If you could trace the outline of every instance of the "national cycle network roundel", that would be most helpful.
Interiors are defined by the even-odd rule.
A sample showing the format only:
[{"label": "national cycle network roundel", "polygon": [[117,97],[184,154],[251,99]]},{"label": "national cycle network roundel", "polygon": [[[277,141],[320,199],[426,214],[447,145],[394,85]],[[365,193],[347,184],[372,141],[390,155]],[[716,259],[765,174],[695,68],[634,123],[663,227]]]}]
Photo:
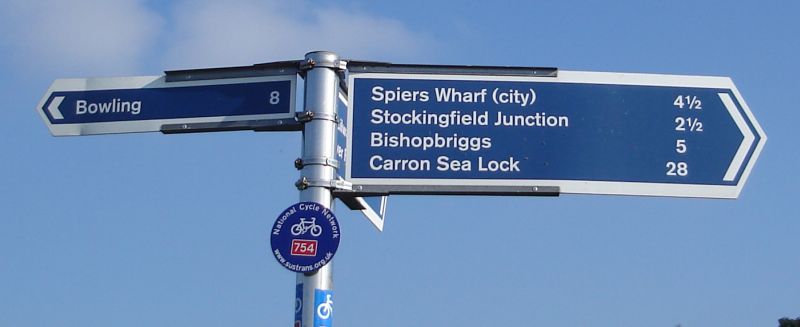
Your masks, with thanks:
[{"label": "national cycle network roundel", "polygon": [[338,249],[340,238],[340,226],[332,210],[316,202],[300,202],[289,207],[278,216],[270,232],[271,248],[273,254],[280,265],[294,272],[303,273],[315,271],[330,262]]}]

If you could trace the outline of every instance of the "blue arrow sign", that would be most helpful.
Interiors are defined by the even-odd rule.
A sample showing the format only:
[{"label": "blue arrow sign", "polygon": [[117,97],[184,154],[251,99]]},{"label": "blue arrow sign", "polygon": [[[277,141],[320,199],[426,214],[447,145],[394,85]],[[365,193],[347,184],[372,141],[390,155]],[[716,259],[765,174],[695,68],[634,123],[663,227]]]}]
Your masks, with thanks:
[{"label": "blue arrow sign", "polygon": [[394,73],[351,74],[349,81],[350,97],[347,180],[360,185],[429,185],[472,186],[558,186],[562,193],[620,194],[736,198],[767,138],[729,78],[709,77],[576,72],[560,71],[558,77],[508,77],[453,75],[421,75]]},{"label": "blue arrow sign", "polygon": [[292,118],[294,111],[294,97],[296,76],[280,76],[237,78],[181,82],[166,82],[164,76],[78,79],[61,79],[54,82],[39,104],[37,109],[54,136],[159,131],[162,125],[169,124],[225,122],[270,119]]}]

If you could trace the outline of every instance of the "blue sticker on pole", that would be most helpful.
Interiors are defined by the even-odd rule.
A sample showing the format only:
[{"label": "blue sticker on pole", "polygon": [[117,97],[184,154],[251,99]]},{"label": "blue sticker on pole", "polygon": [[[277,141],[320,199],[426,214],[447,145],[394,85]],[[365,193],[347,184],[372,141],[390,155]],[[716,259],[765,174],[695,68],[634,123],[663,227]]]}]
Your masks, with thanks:
[{"label": "blue sticker on pole", "polygon": [[340,228],[337,220],[333,212],[321,204],[313,202],[302,202],[290,206],[279,215],[271,231],[271,246],[272,252],[279,264],[294,272],[302,273],[315,271],[331,261],[339,245],[340,235]]},{"label": "blue sticker on pole", "polygon": [[296,296],[295,300],[294,327],[302,327],[302,319],[303,297],[303,284],[296,284]]},{"label": "blue sticker on pole", "polygon": [[315,289],[315,297],[314,301],[315,305],[314,314],[314,327],[332,327],[333,302],[332,298],[333,296],[333,290],[327,290]]}]

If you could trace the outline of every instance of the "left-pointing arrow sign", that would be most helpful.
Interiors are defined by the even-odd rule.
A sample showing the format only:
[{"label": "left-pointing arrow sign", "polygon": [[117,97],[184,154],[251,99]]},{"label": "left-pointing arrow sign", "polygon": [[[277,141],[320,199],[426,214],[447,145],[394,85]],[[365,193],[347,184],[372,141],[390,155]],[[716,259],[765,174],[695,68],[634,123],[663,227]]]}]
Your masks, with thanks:
[{"label": "left-pointing arrow sign", "polygon": [[172,82],[167,82],[164,76],[76,79],[61,79],[55,80],[36,108],[54,136],[160,131],[163,125],[174,124],[215,123],[290,118],[294,117],[294,106],[296,75],[283,75]]},{"label": "left-pointing arrow sign", "polygon": [[51,116],[55,120],[59,120],[64,119],[64,118],[60,111],[59,107],[63,101],[65,97],[63,96],[58,96],[53,98],[52,102],[48,105],[47,109]]}]

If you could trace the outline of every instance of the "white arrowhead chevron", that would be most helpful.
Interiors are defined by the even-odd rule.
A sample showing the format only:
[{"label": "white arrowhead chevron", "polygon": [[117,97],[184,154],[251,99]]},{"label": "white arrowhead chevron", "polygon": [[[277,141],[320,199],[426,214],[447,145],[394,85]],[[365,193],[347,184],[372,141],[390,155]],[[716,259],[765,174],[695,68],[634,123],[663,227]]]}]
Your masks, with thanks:
[{"label": "white arrowhead chevron", "polygon": [[725,181],[733,181],[736,177],[741,167],[744,163],[747,154],[755,139],[753,132],[752,132],[742,116],[730,95],[726,93],[718,93],[720,98],[733,119],[735,123],[744,136],[744,137],[723,179]]},{"label": "white arrowhead chevron", "polygon": [[50,114],[53,119],[58,120],[64,119],[63,115],[62,114],[59,109],[60,104],[61,104],[65,97],[63,96],[59,96],[55,97],[47,108]]}]

